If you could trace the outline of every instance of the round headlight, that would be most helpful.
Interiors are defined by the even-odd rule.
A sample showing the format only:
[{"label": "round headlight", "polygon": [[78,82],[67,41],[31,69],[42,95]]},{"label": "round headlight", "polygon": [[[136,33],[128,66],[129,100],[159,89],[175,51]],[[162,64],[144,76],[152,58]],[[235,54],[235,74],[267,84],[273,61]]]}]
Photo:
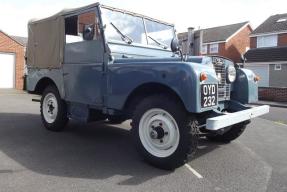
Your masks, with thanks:
[{"label": "round headlight", "polygon": [[227,69],[227,81],[230,83],[234,82],[236,79],[236,70],[234,66],[229,66]]}]

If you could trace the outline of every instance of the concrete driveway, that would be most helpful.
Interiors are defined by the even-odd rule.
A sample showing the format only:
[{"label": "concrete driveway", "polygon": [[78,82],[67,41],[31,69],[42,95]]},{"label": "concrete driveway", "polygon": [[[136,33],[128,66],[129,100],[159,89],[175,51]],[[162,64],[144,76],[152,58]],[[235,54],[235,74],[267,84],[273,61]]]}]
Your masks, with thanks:
[{"label": "concrete driveway", "polygon": [[244,191],[248,192],[265,191],[287,191],[287,126],[268,120],[259,118],[255,119],[244,134],[237,140],[227,145],[208,142],[205,138],[201,140],[199,150],[195,158],[186,165],[172,172],[160,170],[144,163],[135,150],[130,135],[128,122],[115,126],[108,125],[103,123],[82,124],[75,122],[70,122],[67,130],[61,133],[54,133],[46,131],[42,125],[39,114],[39,103],[31,103],[32,96],[21,92],[0,90],[0,192],[21,191],[58,191],[160,191]]}]

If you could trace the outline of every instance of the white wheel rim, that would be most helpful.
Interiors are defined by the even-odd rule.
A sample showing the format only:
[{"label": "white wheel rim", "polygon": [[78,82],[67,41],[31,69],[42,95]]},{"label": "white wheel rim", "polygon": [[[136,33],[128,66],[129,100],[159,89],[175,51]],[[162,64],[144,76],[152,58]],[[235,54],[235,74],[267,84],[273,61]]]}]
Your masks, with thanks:
[{"label": "white wheel rim", "polygon": [[167,157],[173,154],[176,150],[179,144],[180,136],[178,126],[174,118],[166,111],[158,108],[154,108],[145,112],[140,121],[139,126],[139,134],[141,142],[144,147],[148,152],[154,156],[162,158]]},{"label": "white wheel rim", "polygon": [[54,94],[52,93],[48,93],[45,97],[43,101],[43,114],[44,118],[47,123],[52,123],[56,120],[58,112],[58,105],[57,100]]}]

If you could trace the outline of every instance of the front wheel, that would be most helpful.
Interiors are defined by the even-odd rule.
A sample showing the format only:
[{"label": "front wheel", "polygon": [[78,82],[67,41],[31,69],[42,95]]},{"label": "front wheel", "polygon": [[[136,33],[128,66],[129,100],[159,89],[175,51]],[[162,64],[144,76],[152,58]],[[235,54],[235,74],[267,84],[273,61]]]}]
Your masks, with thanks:
[{"label": "front wheel", "polygon": [[41,103],[40,111],[41,113],[41,118],[45,128],[51,131],[55,131],[58,132],[63,130],[66,125],[68,121],[66,106],[66,103],[62,100],[56,87],[54,86],[48,86],[44,91],[42,96]]},{"label": "front wheel", "polygon": [[219,134],[207,136],[208,139],[212,141],[227,143],[228,143],[236,139],[243,133],[247,126],[247,122],[242,122],[244,123],[239,123],[234,125],[226,132],[222,134]]},{"label": "front wheel", "polygon": [[190,117],[185,111],[180,102],[177,101],[164,95],[155,95],[146,98],[137,106],[134,112],[132,124],[132,128],[133,136],[135,140],[137,148],[140,153],[147,162],[159,168],[171,170],[176,168],[184,164],[188,157],[194,154],[197,148],[198,140],[198,124],[195,118]]}]

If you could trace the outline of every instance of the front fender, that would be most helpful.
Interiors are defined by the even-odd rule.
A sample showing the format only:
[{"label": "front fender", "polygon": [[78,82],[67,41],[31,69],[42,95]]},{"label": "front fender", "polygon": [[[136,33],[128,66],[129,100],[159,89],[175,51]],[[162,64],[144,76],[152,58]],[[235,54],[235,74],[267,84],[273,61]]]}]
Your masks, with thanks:
[{"label": "front fender", "polygon": [[[216,75],[214,70],[211,67],[196,63],[168,63],[163,63],[120,64],[118,63],[109,65],[109,72],[108,91],[107,104],[108,108],[118,109],[119,110],[123,109],[125,102],[130,94],[138,87],[144,84],[151,83],[157,83],[170,88],[180,97],[187,111],[195,113],[201,112],[203,111],[200,106],[200,85],[199,76],[202,71],[208,74],[208,79],[205,83],[217,83]],[[204,109],[205,111],[211,109]]]},{"label": "front fender", "polygon": [[231,99],[239,102],[245,104],[255,102],[259,101],[258,100],[258,83],[254,81],[255,75],[253,72],[253,71],[246,69],[238,69],[237,72],[237,76],[236,80],[233,85],[233,90],[231,95]]}]

